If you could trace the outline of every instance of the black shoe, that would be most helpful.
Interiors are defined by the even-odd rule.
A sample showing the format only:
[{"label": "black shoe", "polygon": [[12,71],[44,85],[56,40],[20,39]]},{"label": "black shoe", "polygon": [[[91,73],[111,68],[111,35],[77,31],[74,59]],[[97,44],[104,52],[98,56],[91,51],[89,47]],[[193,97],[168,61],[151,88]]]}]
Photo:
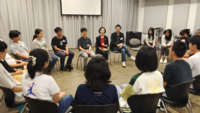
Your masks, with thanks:
[{"label": "black shoe", "polygon": [[74,68],[70,66],[72,65],[68,65],[67,64],[66,69],[70,69],[68,70],[70,71]]},{"label": "black shoe", "polygon": [[65,68],[60,68],[61,71],[67,71],[67,69]]}]

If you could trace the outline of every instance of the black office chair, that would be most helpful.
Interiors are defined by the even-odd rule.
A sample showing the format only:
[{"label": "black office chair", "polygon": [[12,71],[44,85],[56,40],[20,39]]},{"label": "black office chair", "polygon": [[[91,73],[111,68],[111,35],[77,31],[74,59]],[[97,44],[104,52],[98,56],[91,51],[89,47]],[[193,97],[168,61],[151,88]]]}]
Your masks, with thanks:
[{"label": "black office chair", "polygon": [[48,101],[44,100],[34,99],[24,96],[25,99],[29,107],[29,109],[30,113],[57,113],[58,109],[58,106],[53,102]]},{"label": "black office chair", "polygon": [[159,98],[161,97],[162,93],[157,93],[159,94],[154,94],[138,95],[134,95],[129,97],[127,101],[132,111],[132,113],[156,113],[156,109],[158,102]]},{"label": "black office chair", "polygon": [[74,113],[117,113],[119,110],[119,104],[109,104],[107,105],[78,105],[74,107]]},{"label": "black office chair", "polygon": [[[27,103],[25,101],[17,102],[15,100],[15,96],[14,92],[10,89],[6,88],[0,86],[0,88],[3,92],[3,96],[5,100],[6,107],[9,108],[15,108],[21,105]],[[3,99],[2,100],[3,102]]]},{"label": "black office chair", "polygon": [[197,76],[193,78],[195,79],[194,82],[192,83],[193,85],[193,89],[189,89],[189,92],[194,95],[200,95],[200,75]]},{"label": "black office chair", "polygon": [[165,111],[167,113],[167,110],[165,104],[170,105],[174,107],[176,107],[181,108],[187,106],[187,108],[190,113],[191,110],[191,113],[193,113],[190,101],[188,99],[188,94],[189,88],[191,85],[193,81],[193,80],[191,81],[178,84],[175,85],[171,87],[168,91],[168,93],[171,98],[171,101],[170,99],[165,97],[161,97],[161,101]]}]

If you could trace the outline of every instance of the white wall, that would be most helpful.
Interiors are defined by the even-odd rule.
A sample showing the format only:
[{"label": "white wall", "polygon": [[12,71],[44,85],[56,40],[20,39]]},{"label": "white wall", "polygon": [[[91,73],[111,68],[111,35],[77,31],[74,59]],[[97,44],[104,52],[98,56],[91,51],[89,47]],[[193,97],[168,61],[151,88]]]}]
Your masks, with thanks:
[{"label": "white wall", "polygon": [[[140,31],[144,33],[147,33],[147,29],[149,29],[149,27],[162,27],[165,29],[172,29],[173,33],[173,35],[179,35],[179,32],[183,29],[187,28],[188,29],[194,34],[197,29],[200,29],[200,0],[140,0],[139,3],[139,4],[143,4],[143,8],[142,6],[139,6],[138,21],[139,19],[138,27],[138,31]],[[159,16],[157,17],[155,18],[157,19],[152,20],[153,17],[154,19],[155,14],[149,14],[150,12],[155,13]],[[167,11],[165,11],[166,7],[167,7]],[[159,10],[160,8],[161,12],[156,10]],[[143,23],[139,23],[142,21],[143,21]],[[166,19],[164,18],[162,17],[166,17]],[[145,18],[148,17],[149,19]],[[154,5],[152,4],[153,2],[154,4]],[[152,21],[151,22],[151,23],[148,22]],[[165,24],[165,25],[163,24],[164,22]],[[156,12],[151,12],[154,11]]]}]

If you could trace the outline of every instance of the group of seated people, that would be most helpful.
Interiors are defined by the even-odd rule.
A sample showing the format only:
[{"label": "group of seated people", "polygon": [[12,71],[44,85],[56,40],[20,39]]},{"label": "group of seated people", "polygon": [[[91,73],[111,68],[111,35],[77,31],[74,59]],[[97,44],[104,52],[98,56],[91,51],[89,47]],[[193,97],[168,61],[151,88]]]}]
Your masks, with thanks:
[{"label": "group of seated people", "polygon": [[[154,47],[145,46],[140,49],[137,54],[135,62],[136,66],[141,72],[135,75],[131,78],[129,83],[119,86],[110,84],[111,82],[110,77],[111,79],[112,74],[109,68],[109,65],[104,57],[93,57],[86,65],[84,74],[85,78],[85,83],[78,86],[76,93],[74,98],[71,94],[66,95],[66,93],[61,91],[54,79],[52,77],[45,74],[43,72],[49,65],[51,53],[48,53],[48,48],[44,48],[42,49],[38,48],[34,49],[29,53],[28,57],[27,72],[24,73],[22,77],[21,82],[13,78],[12,73],[9,73],[5,68],[2,62],[0,64],[0,86],[8,88],[12,90],[15,94],[15,101],[20,101],[24,100],[22,94],[31,98],[51,101],[56,103],[58,106],[58,113],[65,113],[70,106],[83,105],[101,105],[118,103],[120,107],[124,107],[128,108],[127,99],[132,95],[151,94],[155,94],[165,92],[162,96],[166,98],[171,98],[168,93],[168,89],[174,85],[185,82],[191,81],[195,76],[200,75],[200,35],[196,35],[189,38],[189,48],[194,54],[188,58],[188,62],[182,59],[186,52],[187,48],[186,44],[181,41],[173,42],[169,48],[169,52],[173,62],[166,65],[163,75],[158,69],[157,71],[158,65],[157,55]],[[0,61],[6,58],[7,51],[7,45],[4,41],[0,41]],[[84,37],[79,39],[80,44],[83,41],[91,43],[88,37]],[[82,31],[83,36],[86,36],[86,29]],[[82,47],[78,48],[83,51],[85,46]],[[69,54],[69,51],[62,51]],[[123,48],[123,45],[119,45],[119,47]],[[91,52],[89,47],[87,52]],[[58,50],[57,46],[54,50]],[[33,42],[36,42],[36,37]],[[65,40],[67,38],[61,37]],[[192,85],[190,88],[193,89]],[[68,43],[63,41],[62,41],[64,43]],[[22,47],[26,48],[25,46]]]}]

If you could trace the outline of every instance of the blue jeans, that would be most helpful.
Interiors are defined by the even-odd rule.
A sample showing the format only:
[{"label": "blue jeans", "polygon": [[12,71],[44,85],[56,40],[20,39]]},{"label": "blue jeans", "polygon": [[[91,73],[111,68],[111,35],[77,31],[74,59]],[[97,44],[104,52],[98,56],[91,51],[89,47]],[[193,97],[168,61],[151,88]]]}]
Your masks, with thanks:
[{"label": "blue jeans", "polygon": [[131,54],[130,54],[128,49],[124,43],[121,49],[118,48],[120,47],[114,47],[114,51],[121,51],[122,55],[122,62],[125,61],[126,61],[126,55],[127,53],[128,57],[131,57]]},{"label": "blue jeans", "polygon": [[65,113],[67,111],[73,100],[73,98],[71,94],[69,94],[67,95],[61,99],[60,103],[59,101],[58,112],[56,113]]},{"label": "blue jeans", "polygon": [[55,65],[58,60],[58,58],[55,54],[51,53],[49,53],[52,57],[49,58],[49,64],[48,69],[51,70],[53,69]]},{"label": "blue jeans", "polygon": [[127,86],[127,84],[122,84],[121,87],[120,87],[116,85],[115,86],[117,90],[118,98],[122,97],[121,96],[120,92],[122,92],[122,88],[125,86]]},{"label": "blue jeans", "polygon": [[[61,70],[62,69],[64,68],[65,57],[67,56],[64,52],[60,51],[55,51],[55,54],[60,57]],[[73,57],[74,57],[74,52],[71,51],[71,50],[67,50],[69,51],[69,57],[67,61],[67,65],[71,65]]]}]

